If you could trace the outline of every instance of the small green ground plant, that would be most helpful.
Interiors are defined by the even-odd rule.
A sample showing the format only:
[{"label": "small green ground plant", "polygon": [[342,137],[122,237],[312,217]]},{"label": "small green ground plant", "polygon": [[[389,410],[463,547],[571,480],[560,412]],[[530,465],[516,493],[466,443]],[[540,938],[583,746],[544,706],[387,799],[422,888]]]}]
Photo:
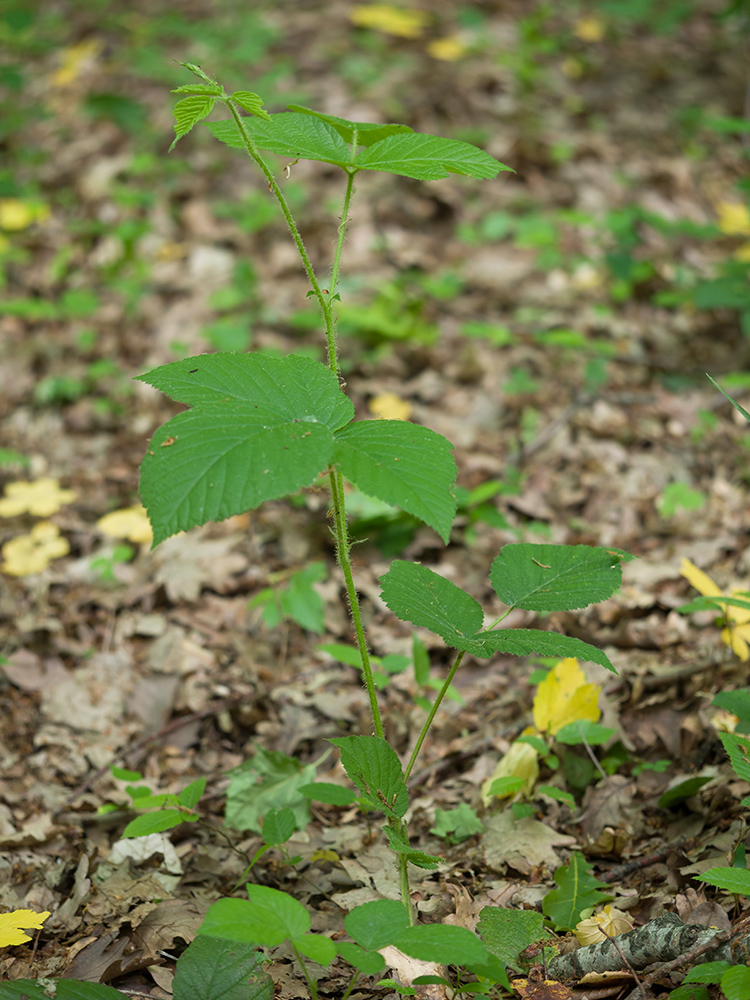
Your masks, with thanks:
[{"label": "small green ground plant", "polygon": [[[493,994],[510,987],[505,967],[510,948],[486,911],[478,935],[458,926],[417,923],[410,887],[410,866],[434,870],[442,860],[411,845],[406,817],[409,804],[407,784],[432,723],[464,658],[505,655],[581,658],[615,670],[601,649],[554,631],[498,627],[515,608],[543,614],[579,609],[611,596],[621,583],[622,551],[597,547],[522,543],[506,545],[492,562],[488,579],[506,610],[489,622],[476,598],[426,565],[395,559],[380,580],[384,604],[401,620],[436,633],[453,652],[452,664],[434,699],[424,699],[425,720],[408,761],[404,764],[387,740],[377,692],[389,674],[387,662],[373,657],[366,635],[351,560],[345,481],[363,494],[396,507],[432,528],[447,545],[457,507],[453,446],[438,433],[403,420],[354,420],[354,407],[342,384],[337,338],[340,269],[355,180],[362,170],[385,171],[424,182],[455,175],[489,180],[508,168],[469,143],[413,132],[407,125],[354,122],[291,104],[286,112],[268,114],[259,95],[243,90],[231,94],[194,64],[183,64],[198,80],[177,88],[175,143],[221,105],[231,117],[205,123],[216,139],[245,152],[261,172],[286,221],[319,310],[328,363],[297,354],[279,358],[262,354],[221,352],[178,360],[141,375],[140,379],[190,407],[156,430],[141,466],[141,491],[157,544],[179,532],[240,513],[308,487],[324,476],[330,492],[330,517],[356,644],[356,659],[368,696],[373,731],[331,739],[353,788],[314,781],[315,768],[260,749],[248,768],[237,768],[229,793],[227,825],[262,831],[265,848],[283,845],[310,815],[306,809],[281,803],[275,791],[265,811],[257,801],[258,769],[273,788],[294,786],[306,799],[342,806],[354,804],[379,817],[399,873],[400,899],[375,899],[350,911],[336,940],[311,931],[311,915],[292,894],[249,882],[243,898],[226,897],[211,905],[197,938],[179,962],[174,994],[177,1000],[204,1000],[217,995],[227,961],[243,991],[220,995],[271,998],[274,988],[262,966],[263,951],[284,944],[293,952],[314,998],[320,969],[340,959],[353,967],[346,998],[361,975],[378,976],[387,967],[380,950],[390,945],[409,956],[453,968],[453,974],[423,977],[470,994]],[[338,237],[329,274],[319,279],[285,195],[264,155],[269,152],[293,161],[304,158],[340,168],[344,182]],[[159,811],[172,810],[160,830],[192,818],[203,787],[194,783],[177,796],[159,796],[137,786],[130,793],[135,808],[156,807],[134,821],[137,829],[154,829]],[[440,833],[457,842],[476,829],[468,815],[437,818]],[[421,686],[430,688],[429,663],[417,645],[413,664]],[[243,800],[237,779],[246,780],[251,797]],[[250,809],[240,823],[229,816]]]}]

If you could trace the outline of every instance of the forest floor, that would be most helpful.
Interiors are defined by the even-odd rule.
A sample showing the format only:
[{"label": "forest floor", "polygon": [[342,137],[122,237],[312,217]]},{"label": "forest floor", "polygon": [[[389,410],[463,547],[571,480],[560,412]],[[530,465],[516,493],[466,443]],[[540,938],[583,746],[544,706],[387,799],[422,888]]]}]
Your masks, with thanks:
[{"label": "forest floor", "polygon": [[[705,377],[707,372],[741,401],[750,380],[748,262],[747,28],[725,3],[638,5],[477,1],[476,5],[425,4],[425,25],[410,37],[356,24],[357,6],[339,1],[236,4],[227,0],[115,5],[63,2],[9,5],[0,16],[4,42],[0,185],[0,486],[43,480],[40,505],[0,515],[0,544],[52,522],[50,559],[38,555],[44,541],[5,550],[0,588],[0,910],[31,909],[51,914],[32,942],[0,951],[0,979],[66,975],[153,997],[170,997],[174,957],[193,939],[209,904],[234,890],[260,842],[258,822],[292,782],[344,780],[328,738],[371,730],[360,672],[320,646],[352,642],[321,486],[149,548],[139,516],[112,538],[102,517],[138,505],[138,469],[153,431],[181,408],[133,377],[179,358],[217,349],[323,356],[325,344],[295,251],[252,164],[198,127],[170,153],[172,89],[188,81],[175,59],[199,63],[228,87],[258,91],[272,112],[295,102],[358,121],[399,121],[419,131],[475,142],[514,170],[487,182],[454,177],[428,184],[376,173],[358,177],[343,265],[340,349],[348,390],[362,418],[395,404],[454,443],[461,503],[449,546],[428,528],[355,494],[355,570],[374,654],[412,658],[412,633],[381,603],[378,580],[394,556],[428,563],[494,610],[488,568],[503,544],[521,541],[603,545],[634,553],[617,595],[587,610],[541,618],[515,611],[508,624],[554,628],[604,648],[619,674],[585,663],[586,679],[601,686],[602,723],[615,731],[604,747],[557,747],[559,769],[543,766],[542,780],[574,795],[575,806],[532,792],[533,821],[517,821],[507,800],[482,803],[481,786],[531,716],[541,663],[502,656],[463,664],[412,777],[411,843],[446,860],[435,870],[414,872],[419,915],[472,927],[484,904],[537,907],[572,850],[582,850],[600,878],[626,861],[657,857],[611,882],[615,903],[638,926],[667,910],[726,928],[745,912],[735,899],[694,880],[742,843],[742,785],[730,769],[717,731],[738,723],[712,704],[715,695],[747,686],[747,664],[723,642],[712,613],[679,613],[697,593],[680,572],[686,558],[725,591],[750,589],[750,435],[745,421]],[[399,893],[395,869],[377,829],[355,810],[318,805],[288,846],[297,865],[272,850],[257,863],[252,879],[292,892],[311,908],[314,930],[334,932],[353,904]],[[168,833],[148,858],[121,836],[132,803],[110,765],[137,771],[155,792],[176,792],[200,776],[208,778],[200,819]],[[323,164],[274,160],[315,265],[325,271],[337,234],[342,175]],[[423,722],[425,694],[411,666],[390,677],[381,694],[388,741],[406,757]],[[485,829],[454,845],[435,835],[436,814],[466,803]],[[271,968],[278,997],[305,997],[306,985],[283,952]],[[419,630],[439,679],[451,660],[436,636]],[[246,791],[225,814],[228,773],[244,764]],[[666,789],[688,778],[706,778],[667,805],[658,803]],[[336,965],[321,984],[322,995],[341,996],[343,973]],[[389,995],[365,980],[353,996]],[[22,561],[32,549],[44,566]]]}]

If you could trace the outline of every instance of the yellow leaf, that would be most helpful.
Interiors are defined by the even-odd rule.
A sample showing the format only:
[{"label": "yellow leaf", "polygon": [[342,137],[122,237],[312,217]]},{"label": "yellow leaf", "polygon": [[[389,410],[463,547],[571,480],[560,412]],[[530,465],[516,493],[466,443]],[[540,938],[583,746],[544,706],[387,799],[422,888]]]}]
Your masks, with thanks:
[{"label": "yellow leaf", "polygon": [[[721,635],[723,642],[737,655],[740,660],[744,662],[750,659],[750,647],[747,640],[750,640],[750,626],[746,625],[737,626],[723,629]],[[726,617],[731,619],[732,615],[728,613],[733,609],[727,608],[727,612]]]},{"label": "yellow leaf", "polygon": [[567,658],[556,665],[539,685],[533,704],[534,725],[542,732],[548,731],[553,735],[566,725],[573,722],[582,721],[596,722],[599,718],[598,697],[601,689],[598,685],[588,684],[576,658]]},{"label": "yellow leaf", "polygon": [[83,41],[76,45],[63,49],[60,54],[60,67],[50,77],[51,85],[62,88],[69,86],[75,82],[85,68],[93,63],[103,48],[103,44],[100,39],[92,38]]},{"label": "yellow leaf", "polygon": [[601,19],[594,17],[585,17],[577,20],[574,26],[574,33],[576,37],[583,41],[590,42],[598,42],[603,38],[605,30],[605,24]]},{"label": "yellow leaf", "polygon": [[[725,605],[723,609],[724,618],[730,625],[723,629],[721,634],[723,642],[744,662],[750,658],[750,609]],[[688,559],[681,558],[681,574],[703,595],[712,597],[735,596],[748,599],[748,592],[735,587],[726,595],[707,574],[700,570]]]},{"label": "yellow leaf", "polygon": [[14,576],[26,576],[39,573],[46,569],[52,560],[67,555],[70,550],[69,542],[59,535],[59,529],[52,522],[43,521],[36,524],[29,534],[18,536],[2,546],[4,561],[0,566],[1,571]]},{"label": "yellow leaf", "polygon": [[336,862],[340,860],[338,853],[332,849],[316,849],[313,853],[311,857],[312,862],[318,862],[323,861]]},{"label": "yellow leaf", "polygon": [[580,921],[574,930],[575,935],[582,946],[590,945],[632,930],[633,926],[624,912],[608,904],[598,913],[584,920]]},{"label": "yellow leaf", "polygon": [[687,579],[693,587],[706,596],[722,596],[722,591],[709,576],[699,569],[689,560],[683,557],[681,560],[681,567],[680,571],[681,575]]},{"label": "yellow leaf", "polygon": [[750,243],[745,243],[736,250],[734,254],[735,259],[741,262],[750,262]]},{"label": "yellow leaf", "polygon": [[455,61],[461,58],[468,50],[467,46],[458,36],[450,36],[434,40],[427,45],[427,51],[429,55],[436,59],[444,61]]},{"label": "yellow leaf", "polygon": [[22,909],[0,914],[0,947],[20,945],[31,940],[30,936],[25,933],[23,929],[28,928],[39,929],[50,915],[50,910],[38,913],[29,909]]},{"label": "yellow leaf", "polygon": [[0,202],[0,229],[7,231],[19,231],[27,228],[35,222],[44,221],[49,215],[49,206],[41,202],[15,198],[2,198]]},{"label": "yellow leaf", "polygon": [[717,205],[718,221],[718,227],[725,235],[739,235],[750,236],[750,212],[745,204],[738,202],[721,202]]},{"label": "yellow leaf", "polygon": [[384,33],[406,38],[415,38],[421,35],[431,19],[429,14],[421,10],[403,9],[384,4],[372,4],[354,7],[348,14],[350,21],[358,27],[365,27],[380,31]]},{"label": "yellow leaf", "polygon": [[19,481],[7,484],[5,489],[6,495],[0,502],[0,517],[10,517],[25,513],[41,517],[48,517],[60,510],[62,506],[76,499],[75,491],[60,488],[58,480],[50,477],[45,477],[33,482]]},{"label": "yellow leaf", "polygon": [[412,409],[411,404],[394,393],[390,392],[386,392],[373,397],[368,404],[368,408],[372,414],[380,419],[401,420],[408,420],[411,414]]},{"label": "yellow leaf", "polygon": [[151,543],[153,539],[152,529],[145,509],[140,504],[132,507],[111,512],[100,518],[97,522],[97,527],[106,535],[110,537],[127,539],[136,543]]},{"label": "yellow leaf", "polygon": [[539,774],[538,756],[536,751],[531,745],[521,742],[514,742],[509,750],[499,761],[492,775],[483,782],[481,792],[484,805],[488,805],[494,797],[506,797],[517,793],[509,792],[499,795],[490,792],[491,785],[498,779],[505,777],[514,777],[523,778],[525,783],[521,790],[527,795],[531,793]]}]

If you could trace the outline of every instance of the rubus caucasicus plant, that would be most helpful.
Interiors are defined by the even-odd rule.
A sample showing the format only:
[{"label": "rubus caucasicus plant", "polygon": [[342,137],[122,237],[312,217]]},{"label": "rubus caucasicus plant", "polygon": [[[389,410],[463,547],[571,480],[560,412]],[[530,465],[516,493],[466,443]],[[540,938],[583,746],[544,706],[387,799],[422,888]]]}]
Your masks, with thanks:
[{"label": "rubus caucasicus plant", "polygon": [[[457,654],[405,766],[386,740],[351,561],[344,483],[406,511],[433,528],[447,545],[457,504],[452,489],[457,473],[450,442],[425,427],[399,420],[354,420],[354,408],[341,383],[336,334],[337,288],[355,178],[361,170],[385,171],[424,181],[457,175],[489,180],[508,168],[471,144],[414,132],[406,125],[352,122],[297,106],[268,115],[259,96],[247,90],[229,94],[197,65],[183,63],[200,81],[177,88],[175,143],[220,104],[230,112],[228,120],[206,123],[215,138],[244,151],[259,168],[286,221],[319,308],[327,345],[327,365],[301,356],[274,358],[257,354],[217,353],[184,359],[152,370],[139,378],[190,407],[157,429],[141,466],[141,493],[153,527],[155,545],[177,532],[237,514],[307,487],[324,474],[330,491],[332,527],[372,716],[372,733],[332,739],[356,792],[322,783],[306,787],[310,797],[337,804],[354,801],[384,815],[384,830],[399,869],[401,900],[375,900],[351,910],[344,923],[350,940],[338,942],[310,932],[310,915],[293,896],[262,885],[247,885],[248,899],[220,899],[209,911],[200,934],[266,948],[290,941],[315,997],[316,982],[305,964],[305,956],[325,966],[340,956],[355,967],[355,975],[376,973],[385,966],[379,950],[391,944],[413,957],[458,966],[480,978],[469,991],[486,992],[492,984],[508,985],[504,966],[490,946],[464,928],[416,924],[410,895],[409,864],[432,869],[442,860],[411,847],[405,819],[408,803],[407,782],[428,731],[465,655],[488,658],[497,653],[575,657],[614,669],[604,653],[585,642],[550,631],[497,627],[516,607],[540,613],[577,609],[610,596],[619,587],[624,552],[595,547],[521,543],[505,545],[492,564],[489,580],[508,611],[487,625],[477,600],[427,566],[396,559],[381,580],[384,604],[401,620],[437,633]],[[320,161],[340,167],[345,182],[337,244],[326,281],[319,279],[279,184],[262,153]]]}]

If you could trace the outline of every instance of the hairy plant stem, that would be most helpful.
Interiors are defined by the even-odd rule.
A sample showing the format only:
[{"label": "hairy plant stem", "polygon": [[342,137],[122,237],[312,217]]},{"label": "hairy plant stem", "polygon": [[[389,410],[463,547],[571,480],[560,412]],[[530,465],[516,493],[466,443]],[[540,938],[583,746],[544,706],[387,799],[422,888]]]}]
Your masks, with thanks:
[{"label": "hairy plant stem", "polygon": [[420,751],[425,738],[439,709],[441,703],[444,698],[461,663],[465,654],[464,652],[460,652],[456,658],[440,690],[420,733],[405,770],[405,780],[408,781],[410,775]]}]

